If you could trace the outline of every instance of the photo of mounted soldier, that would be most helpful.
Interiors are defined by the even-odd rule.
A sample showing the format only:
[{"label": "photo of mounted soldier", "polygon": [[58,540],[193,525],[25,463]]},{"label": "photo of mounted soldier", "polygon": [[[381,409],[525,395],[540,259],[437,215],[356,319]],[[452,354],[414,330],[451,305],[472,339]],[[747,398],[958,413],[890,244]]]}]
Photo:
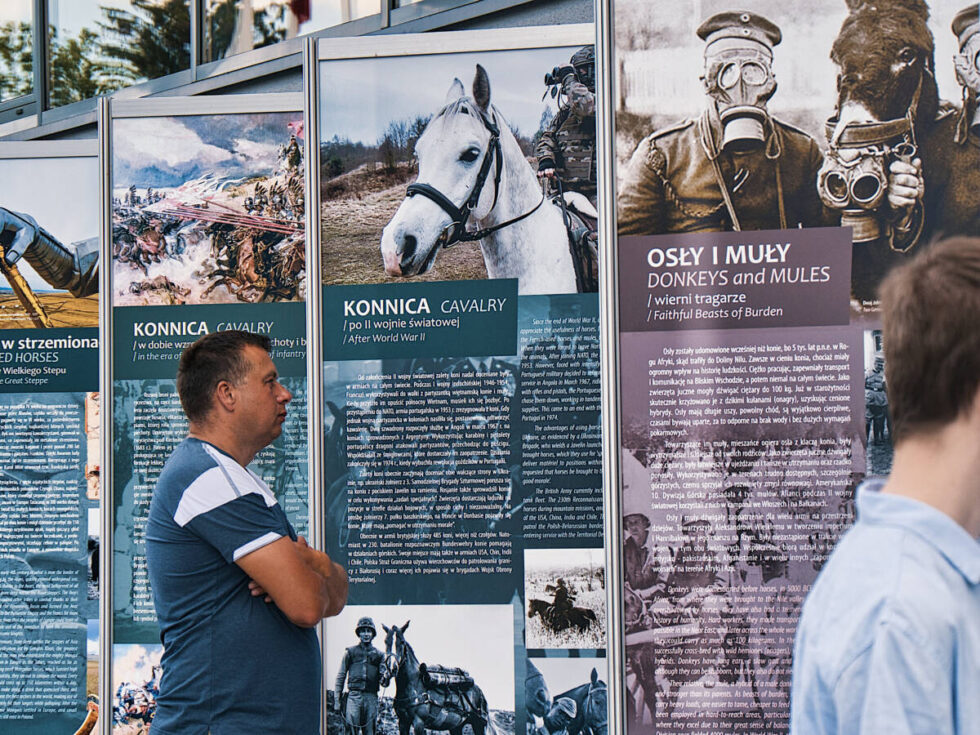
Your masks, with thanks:
[{"label": "photo of mounted soldier", "polygon": [[526,728],[527,735],[604,735],[608,732],[607,715],[606,659],[602,658],[536,658],[528,658],[525,682],[525,700],[527,713]]},{"label": "photo of mounted soldier", "polygon": [[524,554],[526,614],[525,644],[528,649],[605,649],[606,614],[604,553],[602,549],[526,549]]},{"label": "photo of mounted soldier", "polygon": [[117,119],[113,124],[113,178],[112,241],[114,305],[241,303],[304,300],[306,284],[305,243],[304,145],[301,113],[274,113]]},{"label": "photo of mounted soldier", "polygon": [[368,733],[388,735],[444,731],[477,735],[514,735],[514,649],[499,642],[513,640],[513,608],[508,605],[392,605],[366,606],[350,605],[326,627],[327,656],[324,662],[324,681],[336,685],[328,694],[328,734],[361,735]]},{"label": "photo of mounted soldier", "polygon": [[72,158],[0,159],[0,271],[0,328],[93,327],[98,326],[98,164],[95,156]]},{"label": "photo of mounted soldier", "polygon": [[852,305],[857,311],[877,308],[876,289],[886,271],[939,236],[975,233],[980,225],[980,153],[976,108],[979,79],[976,4],[964,8],[962,0],[824,0],[791,8],[775,0],[748,0],[736,5],[727,0],[649,4],[640,0],[616,1],[618,224],[620,236],[712,231],[777,229],[842,225],[852,229]]},{"label": "photo of mounted soldier", "polygon": [[595,75],[594,48],[584,47],[326,61],[322,73],[321,200],[324,284],[384,283],[401,279],[440,280],[517,278],[521,294],[571,293],[597,290],[596,229]]}]

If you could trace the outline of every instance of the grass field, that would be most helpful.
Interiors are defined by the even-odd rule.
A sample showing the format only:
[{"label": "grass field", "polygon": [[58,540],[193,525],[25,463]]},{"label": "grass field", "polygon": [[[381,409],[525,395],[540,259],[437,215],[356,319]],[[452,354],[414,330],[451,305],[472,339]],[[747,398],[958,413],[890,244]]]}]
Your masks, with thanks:
[{"label": "grass field", "polygon": [[[487,274],[482,255],[477,243],[462,243],[439,255],[429,273],[408,279],[387,276],[383,268],[380,245],[382,231],[405,198],[407,184],[415,175],[406,170],[398,175],[385,174],[379,170],[375,172],[363,168],[324,183],[324,196],[321,208],[322,224],[322,281],[324,285],[398,282],[485,279]],[[339,192],[330,198],[329,192]]]}]

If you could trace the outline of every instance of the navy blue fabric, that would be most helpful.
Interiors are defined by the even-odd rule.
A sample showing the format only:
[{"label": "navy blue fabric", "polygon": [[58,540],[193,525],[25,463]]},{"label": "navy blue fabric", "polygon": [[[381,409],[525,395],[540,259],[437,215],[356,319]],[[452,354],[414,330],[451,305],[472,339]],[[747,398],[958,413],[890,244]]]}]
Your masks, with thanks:
[{"label": "navy blue fabric", "polygon": [[164,646],[162,678],[156,716],[152,727],[154,735],[241,735],[245,733],[318,734],[321,668],[318,640],[313,629],[300,628],[289,621],[276,606],[250,594],[247,576],[233,560],[243,547],[251,551],[284,536],[297,537],[284,513],[260,479],[242,469],[235,461],[207,443],[188,438],[175,450],[161,473],[152,501],[146,532],[148,570]]}]

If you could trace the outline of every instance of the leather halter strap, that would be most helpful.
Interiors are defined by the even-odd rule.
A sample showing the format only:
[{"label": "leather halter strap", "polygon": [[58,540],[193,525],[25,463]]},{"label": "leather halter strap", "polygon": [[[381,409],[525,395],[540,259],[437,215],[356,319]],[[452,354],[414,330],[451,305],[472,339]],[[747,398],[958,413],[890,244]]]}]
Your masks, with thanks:
[{"label": "leather halter strap", "polygon": [[915,146],[915,123],[916,111],[920,100],[924,77],[933,73],[926,66],[922,66],[915,90],[903,117],[885,121],[865,123],[848,123],[838,131],[839,117],[835,115],[825,122],[825,134],[831,148],[859,148],[885,145],[899,138],[905,138]]},{"label": "leather halter strap", "polygon": [[410,198],[416,195],[421,195],[436,203],[452,220],[445,230],[450,230],[442,248],[447,248],[456,243],[478,241],[490,234],[530,216],[540,207],[544,200],[543,194],[537,205],[530,210],[516,217],[499,224],[481,230],[469,231],[465,227],[473,210],[477,205],[483,189],[489,176],[490,167],[495,162],[493,202],[490,209],[494,209],[498,201],[503,163],[499,127],[486,115],[480,112],[480,119],[490,136],[473,189],[464,203],[458,207],[438,189],[426,183],[413,183],[407,187],[406,196]]}]

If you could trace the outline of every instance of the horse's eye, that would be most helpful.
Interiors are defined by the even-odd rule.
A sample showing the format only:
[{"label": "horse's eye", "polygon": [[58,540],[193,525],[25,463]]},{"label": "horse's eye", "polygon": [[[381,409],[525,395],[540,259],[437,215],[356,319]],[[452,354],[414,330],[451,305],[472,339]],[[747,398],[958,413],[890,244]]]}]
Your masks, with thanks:
[{"label": "horse's eye", "polygon": [[476,161],[481,151],[475,147],[471,147],[460,153],[459,160],[466,163],[471,163]]},{"label": "horse's eye", "polygon": [[916,59],[916,54],[915,50],[909,47],[905,47],[899,52],[898,56],[900,61],[906,64],[910,63]]}]

